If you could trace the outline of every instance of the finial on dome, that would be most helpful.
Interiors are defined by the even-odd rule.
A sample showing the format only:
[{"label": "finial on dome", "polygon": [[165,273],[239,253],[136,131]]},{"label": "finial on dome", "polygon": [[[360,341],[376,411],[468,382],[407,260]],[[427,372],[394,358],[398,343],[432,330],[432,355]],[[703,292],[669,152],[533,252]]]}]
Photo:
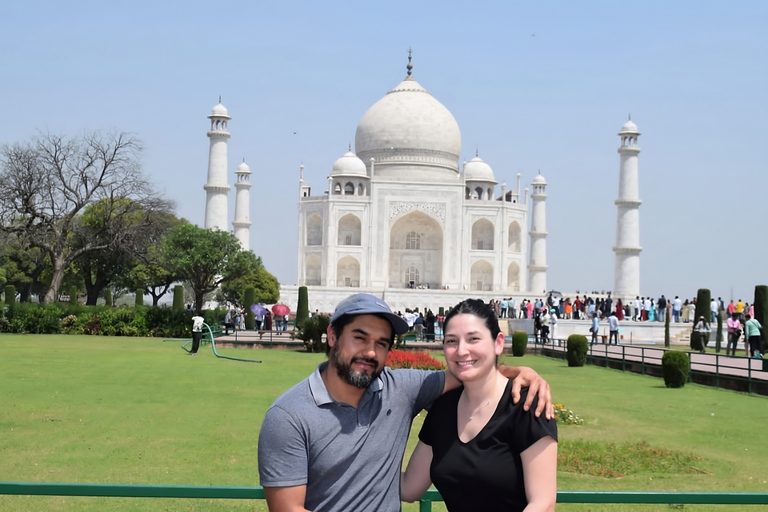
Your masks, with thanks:
[{"label": "finial on dome", "polygon": [[628,121],[631,121],[631,113],[629,113],[628,116]]},{"label": "finial on dome", "polygon": [[408,78],[412,77],[411,76],[413,67],[411,63],[412,57],[412,50],[409,46],[408,56],[407,75]]},{"label": "finial on dome", "polygon": [[476,157],[479,157],[479,149],[480,148],[476,147]]},{"label": "finial on dome", "polygon": [[348,145],[348,151],[351,152],[351,141]]},{"label": "finial on dome", "polygon": [[220,105],[222,100],[221,99],[221,95],[219,95],[219,103]]}]

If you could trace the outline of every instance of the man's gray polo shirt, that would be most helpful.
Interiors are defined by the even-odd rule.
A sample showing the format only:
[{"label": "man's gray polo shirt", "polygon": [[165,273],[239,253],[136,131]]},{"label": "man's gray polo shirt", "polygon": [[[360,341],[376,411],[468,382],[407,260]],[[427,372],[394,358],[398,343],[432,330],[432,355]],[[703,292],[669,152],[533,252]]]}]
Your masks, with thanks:
[{"label": "man's gray polo shirt", "polygon": [[320,376],[328,363],[324,361],[311,375],[279,397],[267,412],[260,431],[258,453],[260,485],[267,487],[307,486],[305,508],[315,511],[400,511],[399,483],[402,460],[412,420],[420,411],[428,407],[443,391],[445,373],[416,370],[393,370],[386,368],[366,390],[357,408],[332,400]]}]

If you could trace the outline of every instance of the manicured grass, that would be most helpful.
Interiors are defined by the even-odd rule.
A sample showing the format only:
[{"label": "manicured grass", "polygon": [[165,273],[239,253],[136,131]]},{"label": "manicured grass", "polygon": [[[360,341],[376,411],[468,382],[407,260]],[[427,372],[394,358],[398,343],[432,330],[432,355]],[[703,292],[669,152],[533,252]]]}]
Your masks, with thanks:
[{"label": "manicured grass", "polygon": [[[263,365],[216,359],[206,345],[196,357],[188,356],[177,344],[150,339],[62,336],[0,335],[0,481],[23,481],[221,485],[258,485],[257,444],[259,427],[265,411],[279,394],[311,373],[324,356],[286,350],[224,350],[219,352],[264,360]],[[558,488],[578,490],[657,490],[766,491],[768,446],[760,437],[768,414],[768,399],[693,385],[666,390],[661,379],[594,367],[568,368],[564,361],[528,356],[504,360],[534,367],[551,382],[555,398],[584,419],[583,426],[560,426],[561,451],[569,457],[560,464]],[[41,510],[266,510],[264,502],[205,500],[179,500],[0,496],[0,510],[36,511]],[[561,505],[558,510],[622,510],[621,506]],[[409,444],[411,450],[425,413],[416,419]],[[732,510],[736,508],[687,506],[691,510]],[[634,510],[668,510],[658,506],[630,507]]]}]

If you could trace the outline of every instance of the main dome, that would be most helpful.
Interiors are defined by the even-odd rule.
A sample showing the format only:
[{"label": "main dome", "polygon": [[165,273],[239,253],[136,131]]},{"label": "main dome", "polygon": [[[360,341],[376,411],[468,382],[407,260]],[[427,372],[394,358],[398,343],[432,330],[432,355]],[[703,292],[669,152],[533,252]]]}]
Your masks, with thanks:
[{"label": "main dome", "polygon": [[371,158],[375,158],[375,165],[392,163],[403,164],[414,164],[444,167],[457,171],[461,145],[461,137],[458,124],[450,112],[415,80],[409,76],[366,111],[358,125],[355,138],[355,147],[357,156],[367,163]]}]

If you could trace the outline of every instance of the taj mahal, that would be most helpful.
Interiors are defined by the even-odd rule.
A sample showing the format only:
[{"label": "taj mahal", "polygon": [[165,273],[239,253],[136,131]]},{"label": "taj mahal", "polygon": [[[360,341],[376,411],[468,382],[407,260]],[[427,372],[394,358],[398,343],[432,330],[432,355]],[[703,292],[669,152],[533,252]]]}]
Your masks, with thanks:
[{"label": "taj mahal", "polygon": [[[394,309],[448,307],[469,296],[487,300],[505,297],[541,297],[547,290],[546,179],[538,173],[527,188],[521,188],[521,174],[516,174],[514,187],[498,181],[491,166],[476,155],[471,160],[460,163],[461,131],[451,112],[413,78],[410,56],[405,78],[365,112],[357,126],[354,147],[334,162],[319,194],[305,181],[303,164],[299,169],[298,264],[296,285],[281,285],[281,301],[295,309],[299,286],[308,286],[311,310],[333,311],[337,303],[351,293],[366,292],[382,297]],[[622,138],[616,248],[616,290],[633,297],[639,288],[639,200],[637,192],[637,127],[629,120],[618,135]],[[227,205],[226,152],[228,112],[220,103],[211,112],[210,146],[205,219],[205,228],[227,229]],[[236,200],[233,230],[244,248],[248,250],[250,169],[243,162],[236,171]]]}]

